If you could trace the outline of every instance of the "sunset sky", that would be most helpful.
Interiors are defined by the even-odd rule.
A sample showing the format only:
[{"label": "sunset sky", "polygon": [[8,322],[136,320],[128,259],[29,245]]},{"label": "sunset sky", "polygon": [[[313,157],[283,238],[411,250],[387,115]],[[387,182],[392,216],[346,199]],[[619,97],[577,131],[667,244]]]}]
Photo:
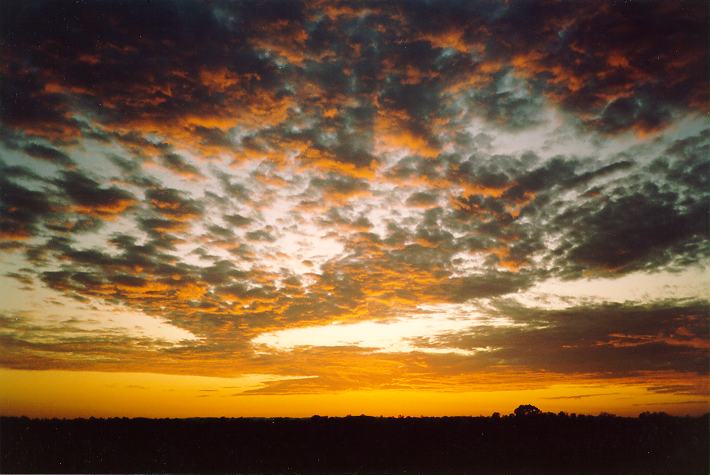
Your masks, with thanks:
[{"label": "sunset sky", "polygon": [[5,1],[0,6],[0,414],[37,416],[165,416],[456,415],[507,413],[528,402],[544,411],[699,414],[709,409],[710,213],[708,10],[705,2],[412,1],[408,2],[135,1],[79,2]]}]

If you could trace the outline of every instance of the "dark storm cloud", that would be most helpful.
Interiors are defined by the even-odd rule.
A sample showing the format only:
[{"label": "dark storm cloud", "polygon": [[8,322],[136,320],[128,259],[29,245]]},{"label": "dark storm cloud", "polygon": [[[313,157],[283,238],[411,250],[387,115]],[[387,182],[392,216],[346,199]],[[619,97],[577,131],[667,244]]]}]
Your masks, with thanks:
[{"label": "dark storm cloud", "polygon": [[520,366],[527,369],[569,373],[595,373],[605,376],[617,377],[638,374],[647,371],[669,370],[707,374],[708,326],[706,315],[709,309],[707,302],[667,301],[645,305],[633,304],[604,304],[574,307],[563,310],[547,310],[525,307],[509,303],[499,303],[496,314],[508,317],[521,326],[505,327],[477,327],[466,333],[437,338],[430,342],[438,346],[466,349],[490,347],[490,352],[480,353],[480,358],[491,364]]},{"label": "dark storm cloud", "polygon": [[72,295],[80,295],[89,297],[108,296],[129,303],[133,300],[144,302],[147,311],[158,294],[171,291],[171,276],[183,276],[190,269],[171,262],[171,258],[152,243],[141,246],[135,245],[131,239],[118,236],[114,239],[114,245],[121,251],[117,254],[113,255],[97,249],[79,249],[69,240],[51,240],[44,246],[47,251],[65,263],[62,270],[40,272],[39,276],[48,287]]},{"label": "dark storm cloud", "polygon": [[161,163],[167,168],[179,175],[189,178],[202,178],[203,176],[199,170],[188,162],[181,155],[174,153],[169,153],[162,156]]},{"label": "dark storm cloud", "polygon": [[[533,154],[523,154],[518,162],[518,171],[524,168],[532,170],[516,175],[512,175],[507,184],[512,184],[501,197],[511,201],[524,200],[526,195],[532,193],[549,192],[556,187],[558,191],[582,187],[596,179],[603,178],[616,172],[626,170],[634,166],[634,162],[626,160],[610,163],[588,171],[583,171],[588,165],[583,164],[585,160],[575,157],[557,156],[553,157],[540,166],[534,167],[539,158]],[[484,165],[474,173],[474,182],[483,186],[498,187],[505,186],[507,176],[502,173],[492,173],[486,169],[491,165]]]},{"label": "dark storm cloud", "polygon": [[[277,87],[276,69],[249,47],[244,34],[260,34],[269,23],[286,19],[298,21],[289,14],[280,19],[281,8],[252,5],[248,8],[230,5],[234,13],[248,27],[228,28],[208,5],[189,2],[178,5],[165,2],[129,6],[125,3],[69,5],[51,2],[37,2],[30,5],[4,8],[3,33],[7,81],[3,81],[3,124],[32,135],[67,140],[82,134],[82,126],[77,120],[68,118],[77,110],[90,117],[101,127],[110,130],[119,125],[143,125],[158,130],[172,130],[176,119],[198,134],[213,129],[214,118],[228,120],[221,106],[240,109],[246,95],[229,87],[251,88],[249,77],[258,77],[259,86],[251,90],[254,104],[264,99],[262,92]],[[95,22],[97,17],[110,18],[111,22]],[[54,27],[59,24],[66,25],[61,30]],[[210,31],[211,35],[203,36],[202,31]]]},{"label": "dark storm cloud", "polygon": [[316,177],[311,179],[309,186],[310,189],[321,192],[324,199],[330,199],[336,202],[346,200],[351,197],[369,192],[370,186],[367,181],[350,177],[342,176],[332,174],[324,178]]},{"label": "dark storm cloud", "polygon": [[225,284],[234,280],[242,280],[247,276],[245,272],[237,269],[231,261],[223,260],[219,260],[210,266],[202,269],[201,274],[202,279],[210,284],[215,285]]},{"label": "dark storm cloud", "polygon": [[480,116],[502,129],[517,131],[540,125],[544,118],[542,114],[545,102],[542,96],[538,95],[533,91],[520,92],[512,90],[512,86],[506,84],[511,76],[501,75],[492,81],[490,85],[467,94],[469,112],[472,117]]},{"label": "dark storm cloud", "polygon": [[112,164],[115,165],[120,173],[120,177],[119,181],[129,185],[134,186],[140,189],[155,187],[160,184],[157,179],[146,174],[143,168],[143,161],[136,157],[130,158],[113,154],[108,154],[107,157]]},{"label": "dark storm cloud", "polygon": [[[509,173],[511,172],[513,157],[501,156],[496,156],[489,160],[483,160],[476,155],[473,155],[456,167],[451,170],[450,174],[453,179],[458,179],[476,185],[478,185],[485,189],[503,189],[512,182]],[[528,159],[522,156],[520,165],[525,165],[538,160],[536,156]]]},{"label": "dark storm cloud", "polygon": [[95,216],[89,216],[71,213],[55,214],[50,217],[43,223],[45,228],[56,233],[73,234],[78,234],[96,231],[102,227],[104,223],[101,217]]},{"label": "dark storm cloud", "polygon": [[579,169],[579,163],[574,158],[560,157],[553,157],[552,159],[541,166],[516,177],[516,186],[510,194],[514,195],[530,191],[537,192],[544,189],[548,190],[554,186],[567,182],[578,179],[577,172]]},{"label": "dark storm cloud", "polygon": [[50,216],[53,210],[53,205],[45,194],[39,191],[32,190],[8,180],[6,176],[1,176],[0,181],[0,235],[3,239],[16,240],[26,239],[36,234],[38,230],[38,225],[44,217]]},{"label": "dark storm cloud", "polygon": [[629,192],[624,189],[616,190],[605,204],[590,203],[587,208],[561,215],[560,219],[570,230],[567,235],[569,244],[559,249],[567,251],[565,257],[573,263],[587,267],[623,271],[635,270],[641,268],[656,268],[677,259],[681,261],[685,254],[705,255],[709,253],[706,239],[709,226],[707,200],[698,200],[687,204],[681,203],[678,196],[671,192],[663,192],[653,185],[649,185],[641,192]]},{"label": "dark storm cloud", "polygon": [[[700,259],[709,254],[707,235],[710,206],[707,177],[710,164],[704,152],[707,145],[707,130],[695,136],[675,141],[668,149],[642,168],[634,168],[626,162],[616,162],[591,172],[578,174],[564,182],[578,187],[585,186],[590,178],[598,178],[620,170],[626,173],[625,178],[605,186],[600,197],[597,192],[558,213],[542,231],[548,233],[563,232],[566,240],[554,251],[562,257],[556,263],[576,273],[584,269],[618,273],[642,269],[649,270],[670,266],[682,266]],[[548,206],[557,206],[553,200],[546,206],[543,200],[538,207],[536,199],[522,214],[537,217]],[[680,155],[673,150],[684,150],[686,154]]]},{"label": "dark storm cloud", "polygon": [[238,227],[242,227],[248,225],[252,221],[251,219],[238,214],[229,214],[223,216],[224,221],[232,226]]},{"label": "dark storm cloud", "polygon": [[529,81],[543,91],[557,97],[563,107],[583,117],[590,113],[597,116],[593,119],[583,119],[587,124],[606,132],[615,132],[632,128],[641,131],[655,130],[667,124],[672,112],[689,108],[707,109],[707,96],[703,89],[707,81],[707,51],[702,40],[708,33],[708,11],[695,2],[680,2],[671,6],[660,3],[621,4],[613,3],[577,5],[548,3],[537,6],[533,15],[532,4],[513,3],[495,26],[509,29],[509,54],[518,54],[517,67],[527,74]]},{"label": "dark storm cloud", "polygon": [[[45,93],[45,85],[36,74],[14,61],[8,61],[3,68],[4,79],[0,85],[0,102],[4,105],[0,110],[0,116],[2,120],[3,128],[8,127],[62,143],[70,140],[76,134],[79,124],[76,120],[67,118],[66,113],[67,109],[60,95],[52,93]],[[7,58],[8,54],[12,47],[12,43],[6,36],[6,44],[4,57]],[[11,21],[13,15],[4,14],[2,19]],[[2,31],[5,35],[13,27],[7,28],[3,25]],[[31,49],[18,46],[18,50],[27,51]],[[11,136],[5,133],[2,138],[7,139]],[[15,144],[13,139],[10,144]]]},{"label": "dark storm cloud", "polygon": [[[640,270],[656,270],[669,266],[675,269],[700,260],[710,254],[707,237],[709,208],[708,181],[710,162],[707,158],[708,132],[702,131],[696,135],[673,141],[668,145],[630,160],[631,154],[624,152],[605,161],[587,157],[557,156],[545,159],[526,152],[517,156],[489,156],[479,153],[458,164],[451,162],[446,174],[454,182],[461,183],[465,193],[454,198],[455,209],[447,211],[442,224],[452,230],[469,234],[460,245],[472,251],[505,244],[508,261],[523,264],[534,253],[546,255],[538,267],[539,278],[546,272],[578,278],[582,273],[617,274]],[[557,245],[549,246],[555,239],[561,239]],[[504,262],[499,254],[497,262]],[[478,237],[469,236],[475,231]]]},{"label": "dark storm cloud", "polygon": [[509,272],[489,272],[489,273],[478,275],[472,275],[461,278],[452,278],[446,285],[446,290],[453,302],[464,302],[470,299],[483,298],[487,298],[515,292],[530,285],[531,281],[523,275]]},{"label": "dark storm cloud", "polygon": [[372,223],[366,216],[353,213],[346,207],[337,208],[335,207],[328,210],[326,214],[321,218],[318,221],[321,226],[328,228],[332,227],[339,233],[351,231],[358,232],[366,232],[371,228]]},{"label": "dark storm cloud", "polygon": [[[72,238],[56,237],[30,248],[35,262],[59,261],[62,268],[55,270],[37,269],[31,273],[48,287],[72,298],[87,302],[91,299],[106,300],[113,304],[120,304],[139,309],[149,315],[160,315],[182,328],[186,328],[198,335],[209,335],[216,351],[227,351],[219,335],[224,322],[225,312],[230,312],[237,300],[242,307],[241,315],[260,315],[258,320],[253,320],[242,332],[247,333],[251,326],[269,325],[275,315],[273,311],[286,304],[290,295],[298,294],[300,283],[291,279],[283,279],[284,287],[278,293],[273,286],[264,283],[266,279],[257,272],[237,269],[232,262],[216,259],[212,265],[205,267],[194,266],[175,258],[170,242],[174,239],[162,228],[175,222],[139,218],[139,225],[153,237],[142,243],[133,236],[116,234],[101,248],[85,248]],[[244,346],[244,337],[239,338],[239,345]]]},{"label": "dark storm cloud", "polygon": [[569,180],[570,181],[566,184],[571,187],[585,184],[595,179],[609,175],[619,171],[626,170],[634,166],[634,162],[626,160],[622,160],[601,167],[595,170],[580,174]]},{"label": "dark storm cloud", "polygon": [[164,234],[171,233],[176,233],[185,231],[187,227],[185,223],[180,221],[175,220],[151,217],[142,217],[138,219],[138,227],[149,234],[152,238],[157,240],[166,239],[170,240],[171,239]]},{"label": "dark storm cloud", "polygon": [[73,166],[74,163],[69,156],[56,149],[39,144],[32,143],[24,147],[24,152],[31,157],[57,164],[62,166],[69,167]]},{"label": "dark storm cloud", "polygon": [[677,140],[667,148],[664,155],[656,159],[648,169],[652,172],[661,175],[669,182],[675,184],[677,188],[684,189],[687,193],[707,195],[710,185],[710,135],[710,129],[706,129],[696,135]]},{"label": "dark storm cloud", "polygon": [[439,200],[439,196],[435,193],[425,192],[416,192],[408,197],[406,203],[411,206],[422,207],[435,206]]},{"label": "dark storm cloud", "polygon": [[[681,2],[672,6],[659,3],[597,3],[584,5],[552,2],[542,3],[518,2],[507,5],[471,2],[448,2],[438,5],[434,11],[428,3],[412,2],[407,14],[416,31],[420,31],[434,43],[445,43],[446,36],[453,47],[452,37],[470,45],[483,43],[485,51],[481,56],[478,73],[487,68],[494,72],[490,75],[480,74],[484,84],[488,84],[489,94],[479,92],[473,96],[474,104],[496,103],[499,98],[504,100],[489,110],[499,113],[507,111],[506,93],[500,94],[500,86],[490,89],[510,70],[530,88],[532,102],[543,93],[567,110],[579,116],[585,124],[607,133],[633,129],[640,131],[655,130],[668,124],[673,113],[689,108],[707,110],[707,52],[703,45],[707,32],[707,10],[694,2]],[[519,96],[508,117],[515,124],[518,107],[523,118],[529,113],[524,96]]]},{"label": "dark storm cloud", "polygon": [[[226,198],[232,198],[241,201],[250,201],[250,193],[247,187],[243,184],[236,181],[228,174],[215,169],[214,174],[219,181],[222,191],[226,194]],[[214,194],[216,201],[223,201],[224,199]]]},{"label": "dark storm cloud", "polygon": [[186,194],[176,189],[164,188],[152,188],[147,190],[145,194],[147,202],[151,205],[155,212],[175,221],[184,221],[193,220],[201,216],[204,210],[202,204],[198,201],[191,198]]},{"label": "dark storm cloud", "polygon": [[136,198],[130,193],[116,187],[102,187],[98,182],[78,171],[62,172],[61,177],[55,181],[56,186],[63,191],[75,207],[76,212],[109,219],[119,214],[135,204]]},{"label": "dark storm cloud", "polygon": [[[261,100],[279,109],[277,123],[286,118],[283,99],[307,100],[288,91],[308,83],[317,85],[326,99],[376,93],[378,113],[399,116],[398,125],[436,146],[433,125],[437,118],[453,119],[456,107],[447,111],[447,92],[473,73],[481,80],[464,87],[468,112],[508,128],[524,128],[537,123],[543,95],[580,117],[583,123],[606,133],[634,129],[645,132],[664,126],[679,110],[708,108],[703,89],[707,78],[706,55],[702,49],[707,13],[696,1],[670,6],[659,4],[540,4],[534,9],[527,3],[500,4],[447,2],[434,6],[424,1],[379,5],[366,15],[319,15],[306,4],[287,2],[211,5],[191,2],[130,5],[122,2],[74,5],[40,1],[23,7],[5,7],[3,28],[6,51],[3,120],[5,126],[52,139],[70,139],[89,130],[70,116],[78,107],[108,130],[118,125],[141,125],[170,136],[187,133],[194,146],[204,151],[233,145],[225,132],[245,118],[260,121],[255,106]],[[334,155],[354,164],[370,163],[368,147],[355,138],[373,128],[373,108],[363,122],[353,122],[336,102],[336,128],[341,148]],[[308,59],[294,57],[293,44],[303,49]],[[279,57],[290,62],[286,69],[275,64]],[[91,20],[97,17],[111,18],[111,25]],[[265,42],[267,30],[276,40]]]},{"label": "dark storm cloud", "polygon": [[276,238],[267,230],[253,230],[255,231],[250,231],[245,234],[246,239],[252,241],[257,241],[273,242]]},{"label": "dark storm cloud", "polygon": [[234,144],[230,138],[228,133],[216,127],[210,127],[196,126],[193,131],[200,139],[202,145],[209,146],[224,147],[228,148],[233,146]]},{"label": "dark storm cloud", "polygon": [[404,184],[421,182],[434,185],[440,184],[450,168],[454,167],[456,162],[455,158],[450,156],[441,155],[435,159],[424,158],[419,156],[410,156],[403,158],[391,167],[385,172],[385,176],[389,179],[395,182]]},{"label": "dark storm cloud", "polygon": [[613,133],[625,130],[635,126],[643,130],[657,130],[669,123],[672,116],[670,111],[662,105],[658,104],[650,97],[645,101],[640,98],[631,98],[624,97],[613,100],[603,110],[595,126],[603,132],[609,133]]},{"label": "dark storm cloud", "polygon": [[0,158],[0,174],[7,179],[22,179],[37,182],[44,182],[47,180],[25,166],[19,165],[6,165]]}]

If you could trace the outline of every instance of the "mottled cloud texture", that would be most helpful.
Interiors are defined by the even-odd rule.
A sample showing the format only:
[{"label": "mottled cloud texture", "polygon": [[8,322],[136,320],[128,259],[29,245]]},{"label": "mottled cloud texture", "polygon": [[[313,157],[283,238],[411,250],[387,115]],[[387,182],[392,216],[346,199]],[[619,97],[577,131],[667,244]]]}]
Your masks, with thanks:
[{"label": "mottled cloud texture", "polygon": [[[491,385],[511,387],[577,378],[641,382],[653,391],[707,396],[709,219],[708,10],[704,2],[272,2],[29,2],[3,2],[0,13],[0,239],[3,302],[0,306],[0,364],[5,368],[146,371],[200,375],[268,374],[285,376],[257,391],[275,393],[394,388],[461,390]],[[409,329],[383,347],[363,336],[336,342],[318,340],[318,327],[371,322]],[[630,288],[626,297],[609,292],[582,298],[574,292],[594,283]],[[160,324],[138,333],[127,315],[149,316]],[[293,329],[315,332],[307,343],[287,343]]]}]

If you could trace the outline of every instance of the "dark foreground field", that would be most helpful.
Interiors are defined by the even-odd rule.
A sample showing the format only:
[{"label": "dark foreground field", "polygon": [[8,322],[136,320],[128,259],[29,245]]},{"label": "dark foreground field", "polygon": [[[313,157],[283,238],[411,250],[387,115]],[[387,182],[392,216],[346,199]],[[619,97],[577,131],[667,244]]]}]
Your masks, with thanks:
[{"label": "dark foreground field", "polygon": [[365,417],[286,419],[114,419],[36,420],[24,418],[0,418],[0,469],[4,472],[130,472],[365,473],[708,473],[708,416],[692,418],[652,414],[635,418],[576,416],[540,414],[530,416],[421,418],[385,418]]}]

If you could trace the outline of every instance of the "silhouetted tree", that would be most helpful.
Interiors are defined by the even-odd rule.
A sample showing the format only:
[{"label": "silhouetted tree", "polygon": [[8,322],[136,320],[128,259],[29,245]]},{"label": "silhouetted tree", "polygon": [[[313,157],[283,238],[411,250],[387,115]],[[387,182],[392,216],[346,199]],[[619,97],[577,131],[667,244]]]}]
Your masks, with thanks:
[{"label": "silhouetted tree", "polygon": [[532,405],[519,405],[514,411],[515,415],[520,417],[525,416],[537,415],[541,413],[540,409]]}]

